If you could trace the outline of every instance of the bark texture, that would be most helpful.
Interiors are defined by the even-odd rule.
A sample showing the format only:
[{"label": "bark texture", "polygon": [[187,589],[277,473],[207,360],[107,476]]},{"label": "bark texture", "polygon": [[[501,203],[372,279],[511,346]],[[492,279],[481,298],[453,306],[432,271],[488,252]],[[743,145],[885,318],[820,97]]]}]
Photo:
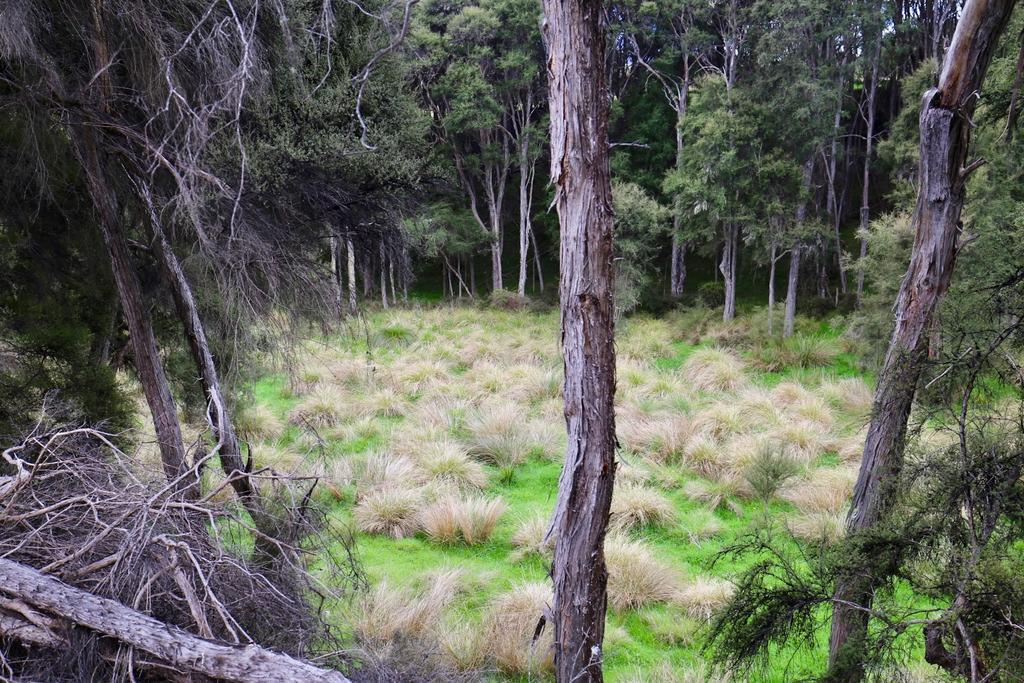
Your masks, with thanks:
[{"label": "bark texture", "polygon": [[613,218],[608,157],[608,96],[604,67],[605,41],[601,0],[544,0],[544,35],[548,52],[551,134],[551,169],[561,230],[560,263],[561,328],[565,378],[564,395],[568,442],[552,527],[557,536],[553,567],[554,593],[555,668],[558,682],[602,681],[603,638],[607,598],[607,576],[603,546],[608,521],[615,470],[614,390],[615,380],[613,294]]},{"label": "bark texture", "polygon": [[[954,268],[966,182],[971,166],[966,164],[970,138],[970,117],[996,44],[1011,14],[1014,0],[969,0],[965,5],[945,59],[937,87],[924,93],[920,117],[920,159],[918,200],[913,217],[915,237],[911,260],[894,305],[895,325],[877,385],[872,415],[848,521],[850,535],[871,529],[887,511],[902,464],[907,422],[928,350],[928,329],[937,305],[948,288]],[[875,583],[869,575],[839,577],[830,638],[831,680],[860,681],[864,675],[862,650],[867,627],[867,612],[857,607],[869,607]]]},{"label": "bark texture", "polygon": [[245,683],[346,683],[348,679],[338,672],[322,669],[284,654],[274,652],[255,645],[231,645],[201,638],[179,628],[159,621],[115,601],[77,589],[24,565],[0,558],[0,596],[7,596],[43,613],[35,624],[8,617],[0,621],[0,632],[38,645],[59,647],[63,640],[60,630],[74,624],[151,654],[170,667],[192,674],[200,674],[221,680]]}]

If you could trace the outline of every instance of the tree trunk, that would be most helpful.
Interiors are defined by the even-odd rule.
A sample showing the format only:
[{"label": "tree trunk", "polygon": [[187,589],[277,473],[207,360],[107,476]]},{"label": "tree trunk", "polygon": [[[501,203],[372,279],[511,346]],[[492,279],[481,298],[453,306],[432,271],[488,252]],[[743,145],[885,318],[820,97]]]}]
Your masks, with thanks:
[{"label": "tree trunk", "polygon": [[562,343],[565,375],[564,394],[568,444],[551,531],[557,534],[553,566],[554,594],[555,669],[558,682],[602,682],[603,641],[607,598],[607,574],[603,548],[613,488],[615,467],[614,393],[615,387],[613,275],[613,217],[608,156],[608,96],[604,66],[605,43],[602,0],[543,0],[545,22],[542,27],[548,52],[551,134],[551,176],[556,189],[555,201],[560,221],[560,287]]},{"label": "tree trunk", "polygon": [[768,326],[769,336],[773,336],[774,309],[775,303],[775,279],[777,259],[776,255],[777,251],[777,246],[773,243],[770,250],[770,267],[768,287]]},{"label": "tree trunk", "polygon": [[526,293],[527,272],[529,255],[529,240],[531,229],[531,209],[533,168],[530,159],[530,137],[528,117],[532,111],[532,100],[533,94],[530,90],[527,95],[527,103],[524,115],[527,119],[520,134],[519,147],[519,168],[520,172],[519,185],[519,212],[520,216],[519,237],[519,268],[517,293],[520,297],[524,297]]},{"label": "tree trunk", "polygon": [[[871,84],[868,93],[865,152],[862,187],[862,199],[859,218],[860,240],[860,260],[863,261],[867,254],[867,232],[870,226],[870,172],[873,153],[873,142],[875,122],[875,107],[882,36],[880,30],[872,61]],[[856,305],[859,309],[862,303],[864,283],[864,272],[862,266],[858,273],[856,297]]]},{"label": "tree trunk", "polygon": [[1017,60],[1015,68],[1015,75],[1012,88],[1008,110],[1007,121],[1007,127],[1005,135],[1005,141],[1008,145],[1013,139],[1019,115],[1019,100],[1022,82],[1024,79],[1024,30],[1020,35],[1020,46]]},{"label": "tree trunk", "polygon": [[355,258],[355,254],[352,240],[350,237],[346,239],[347,259],[348,297],[348,301],[349,311],[353,316],[358,312]]},{"label": "tree trunk", "polygon": [[387,272],[387,264],[385,246],[382,240],[379,246],[379,258],[380,280],[380,290],[382,305],[384,309],[389,309],[388,298],[388,292],[386,276]]},{"label": "tree trunk", "polygon": [[341,262],[341,243],[340,236],[332,232],[329,243],[331,254],[331,269],[332,279],[335,290],[335,299],[336,313],[340,319],[344,314],[344,287]]},{"label": "tree trunk", "polygon": [[544,290],[544,279],[541,265],[541,261],[537,244],[535,233],[531,227],[530,238],[532,243],[534,256],[535,272],[538,282],[538,290],[543,293]]},{"label": "tree trunk", "polygon": [[5,595],[51,616],[45,620],[51,623],[56,619],[59,630],[25,624],[23,628],[13,630],[12,636],[26,635],[43,645],[61,645],[64,630],[74,625],[148,653],[169,666],[189,674],[200,674],[220,680],[244,683],[280,683],[288,681],[307,681],[311,683],[348,683],[341,673],[316,667],[306,662],[254,645],[234,645],[205,639],[132,609],[118,602],[77,589],[27,566],[0,558],[0,595]]},{"label": "tree trunk", "polygon": [[[998,38],[1005,28],[1014,4],[1013,0],[967,0],[942,67],[938,87],[924,93],[920,117],[920,159],[918,200],[913,217],[915,237],[910,263],[895,302],[895,326],[877,383],[873,411],[848,520],[848,532],[852,535],[872,528],[887,512],[902,465],[907,422],[927,353],[929,325],[939,301],[948,288],[954,267],[967,176],[973,165],[965,167],[970,141],[970,119]],[[830,665],[835,673],[832,680],[857,681],[863,679],[863,646],[867,625],[866,611],[855,606],[869,607],[876,581],[869,576],[840,576],[837,587],[830,640]]]},{"label": "tree trunk", "polygon": [[112,194],[105,170],[105,160],[101,157],[94,131],[89,126],[78,126],[71,131],[77,155],[84,170],[90,194],[111,264],[123,316],[127,324],[136,372],[151,412],[165,477],[188,496],[197,494],[194,478],[188,472],[184,446],[174,400],[161,360],[153,326],[129,252],[127,241],[121,229],[118,207]]},{"label": "tree trunk", "polygon": [[[847,290],[847,279],[845,269],[842,262],[842,243],[840,231],[841,211],[836,190],[837,157],[839,133],[843,104],[842,90],[845,80],[840,76],[839,94],[839,102],[834,114],[833,132],[828,163],[829,182],[828,187],[828,205],[833,223],[837,262],[840,279],[840,291],[845,294]],[[823,250],[822,257],[823,268],[825,259]]]},{"label": "tree trunk", "polygon": [[726,228],[721,260],[719,266],[720,271],[723,277],[724,284],[725,300],[723,312],[723,321],[728,322],[735,318],[736,295],[736,270],[739,235],[739,230],[738,226],[731,224]]},{"label": "tree trunk", "polygon": [[[670,293],[673,298],[681,298],[684,292],[686,273],[685,255],[687,243],[679,237],[682,229],[683,212],[682,198],[680,194],[673,199],[673,232],[671,248]],[[677,116],[676,127],[676,152],[675,167],[677,172],[681,171],[684,160],[683,154],[684,142],[682,126],[684,122],[687,108],[689,85],[689,76],[688,61],[686,73],[683,83],[679,89],[675,107]]]},{"label": "tree trunk", "polygon": [[798,286],[799,284],[799,275],[802,250],[801,245],[797,244],[791,248],[786,301],[783,330],[783,337],[791,337],[794,331]]},{"label": "tree trunk", "polygon": [[182,324],[186,340],[200,377],[200,381],[207,401],[206,417],[216,443],[214,450],[229,481],[259,531],[268,536],[275,535],[272,526],[264,513],[259,493],[248,474],[234,428],[219,381],[219,377],[205,331],[192,290],[154,211],[151,221],[156,249],[169,283],[178,316]]}]

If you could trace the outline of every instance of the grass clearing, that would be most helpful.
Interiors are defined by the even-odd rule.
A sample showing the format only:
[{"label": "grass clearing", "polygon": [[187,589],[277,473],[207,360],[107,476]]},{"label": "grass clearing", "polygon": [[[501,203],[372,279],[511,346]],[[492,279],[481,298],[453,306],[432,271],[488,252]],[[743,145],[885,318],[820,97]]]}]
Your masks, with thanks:
[{"label": "grass clearing", "polygon": [[[536,622],[551,598],[548,570],[554,539],[544,540],[556,494],[565,443],[557,312],[447,307],[396,309],[369,314],[361,334],[321,340],[300,350],[301,378],[269,376],[254,385],[244,424],[258,465],[321,476],[333,507],[332,522],[357,529],[357,552],[373,588],[343,617],[363,648],[381,652],[397,638],[419,638],[454,669],[491,671],[489,680],[550,680],[550,630],[532,644]],[[755,354],[760,322],[722,326],[709,319],[674,312],[665,318],[627,317],[620,326],[617,416],[621,452],[606,554],[611,572],[605,667],[607,681],[716,680],[701,660],[701,627],[728,596],[743,561],[727,557],[710,566],[718,551],[770,517],[810,543],[835,538],[863,440],[864,417],[870,409],[870,386],[852,373],[853,363],[843,354],[812,354],[816,347],[841,347],[821,326],[799,325],[816,338],[802,346],[807,364],[763,369]],[[789,667],[764,679],[772,683],[791,680],[818,663],[795,651],[780,658]]]}]

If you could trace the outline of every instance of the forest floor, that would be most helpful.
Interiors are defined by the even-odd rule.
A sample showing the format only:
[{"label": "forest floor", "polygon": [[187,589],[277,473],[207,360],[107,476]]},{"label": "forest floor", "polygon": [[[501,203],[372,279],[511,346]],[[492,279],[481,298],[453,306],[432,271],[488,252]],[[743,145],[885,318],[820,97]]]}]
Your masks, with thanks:
[{"label": "forest floor", "polygon": [[[356,528],[356,551],[372,587],[342,618],[364,648],[384,657],[397,641],[426,643],[455,668],[490,671],[496,680],[544,680],[550,665],[543,639],[530,646],[538,614],[550,597],[545,521],[554,504],[564,445],[557,312],[439,307],[380,311],[354,321],[347,333],[303,345],[293,373],[267,376],[253,387],[254,400],[239,418],[240,429],[254,445],[255,463],[286,471],[314,472],[325,479],[334,523]],[[811,543],[840,535],[873,394],[850,343],[827,323],[800,320],[798,335],[785,342],[769,336],[763,310],[724,326],[713,312],[697,310],[661,318],[631,317],[619,322],[617,424],[620,447],[612,531],[606,546],[611,577],[605,665],[608,681],[713,681],[702,650],[707,622],[732,592],[732,580],[750,559],[718,556],[721,550],[755,529],[770,527]],[[758,680],[784,681],[800,678],[820,666],[821,647],[782,653]]]}]

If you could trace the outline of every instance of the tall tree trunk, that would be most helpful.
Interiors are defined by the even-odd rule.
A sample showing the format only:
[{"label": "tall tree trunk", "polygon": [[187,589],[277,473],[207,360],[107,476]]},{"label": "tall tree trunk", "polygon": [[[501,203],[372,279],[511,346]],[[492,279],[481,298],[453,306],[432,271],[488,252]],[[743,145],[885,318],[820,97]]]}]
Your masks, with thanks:
[{"label": "tall tree trunk", "polygon": [[[792,335],[794,330],[797,299],[799,284],[800,267],[803,247],[798,236],[796,243],[791,247],[783,331],[783,337],[788,337]],[[806,194],[810,188],[814,167],[814,154],[812,153],[804,163],[802,170],[801,186],[802,192]],[[804,197],[796,207],[795,220],[798,231],[806,220],[808,200]]]},{"label": "tall tree trunk", "polygon": [[739,227],[731,222],[726,228],[721,260],[719,266],[720,271],[723,275],[725,298],[723,313],[723,321],[728,322],[735,318],[736,296],[736,273],[737,255],[739,243]]},{"label": "tall tree trunk", "polygon": [[777,246],[773,243],[770,249],[770,267],[768,287],[768,326],[769,336],[773,335],[774,312],[775,302],[775,280],[777,259],[776,255],[777,251]]},{"label": "tall tree trunk", "polygon": [[[258,488],[254,486],[242,457],[241,450],[221,387],[215,363],[191,287],[179,262],[168,241],[156,214],[150,206],[155,247],[170,286],[177,314],[182,324],[187,344],[199,374],[201,384],[207,403],[206,417],[216,443],[214,449],[228,480],[260,532],[268,541],[276,535],[274,526],[264,512]],[[275,544],[262,544],[258,538],[256,547],[273,554]]]},{"label": "tall tree trunk", "polygon": [[544,280],[539,252],[536,239],[535,233],[531,226],[530,238],[532,243],[534,258],[535,272],[538,282],[538,290],[543,293],[544,289]]},{"label": "tall tree trunk", "polygon": [[335,290],[335,300],[336,312],[339,317],[344,316],[344,287],[341,262],[341,240],[338,234],[332,232],[330,239],[331,263],[331,269],[332,279]]},{"label": "tall tree trunk", "polygon": [[135,368],[152,416],[165,477],[187,495],[195,495],[197,487],[186,463],[184,445],[174,401],[162,363],[152,322],[120,223],[119,209],[112,193],[105,169],[106,160],[101,155],[93,129],[88,126],[76,126],[71,131],[77,155],[85,173],[90,195],[110,260],[123,316],[128,328]]},{"label": "tall tree trunk", "polygon": [[519,185],[519,268],[517,293],[520,297],[524,297],[526,293],[527,272],[529,259],[529,240],[531,229],[531,211],[533,164],[530,159],[530,133],[528,117],[532,111],[533,90],[527,92],[527,101],[524,116],[526,120],[520,133],[519,148],[519,168],[520,172]]},{"label": "tall tree trunk", "polygon": [[353,316],[358,312],[355,258],[354,246],[351,237],[346,238],[347,262],[348,300],[349,311]]},{"label": "tall tree trunk", "polygon": [[477,282],[475,264],[475,260],[472,254],[468,256],[469,263],[470,287],[470,293],[473,298],[477,297]]},{"label": "tall tree trunk", "polygon": [[[875,123],[875,104],[876,100],[882,35],[880,30],[872,60],[871,84],[868,92],[865,153],[862,186],[862,199],[859,218],[860,240],[860,260],[863,261],[867,254],[867,232],[870,226],[870,182],[871,162],[873,154],[873,142]],[[858,271],[856,298],[856,305],[859,309],[863,300],[864,278],[863,266]]]},{"label": "tall tree trunk", "polygon": [[607,598],[607,574],[603,548],[613,488],[615,467],[614,393],[615,389],[614,324],[613,217],[608,156],[608,95],[604,67],[605,43],[602,0],[544,0],[544,33],[548,50],[551,134],[551,172],[561,229],[560,276],[561,321],[565,376],[564,395],[568,444],[552,526],[557,539],[552,572],[554,587],[555,668],[558,682],[602,682],[603,641]]},{"label": "tall tree trunk", "polygon": [[794,333],[797,296],[797,292],[799,284],[799,276],[802,251],[802,247],[799,243],[791,247],[787,287],[787,293],[783,329],[783,337],[790,337]]},{"label": "tall tree trunk", "polygon": [[1019,115],[1019,101],[1022,82],[1024,79],[1024,30],[1021,31],[1020,38],[1020,45],[1015,70],[1015,75],[1011,92],[1007,118],[1007,127],[1004,140],[1008,144],[1012,142],[1015,132]]},{"label": "tall tree trunk", "polygon": [[[827,201],[833,224],[836,250],[836,258],[840,280],[840,291],[845,294],[847,290],[847,281],[846,272],[842,262],[842,243],[840,231],[841,215],[841,210],[836,189],[836,182],[839,133],[843,106],[842,90],[845,82],[844,78],[840,76],[839,91],[839,101],[834,114],[833,131],[828,162],[828,194]],[[822,256],[823,268],[825,261],[823,250]]]},{"label": "tall tree trunk", "polygon": [[[670,290],[672,298],[680,298],[684,293],[686,273],[685,255],[688,243],[680,239],[680,233],[682,229],[684,208],[681,193],[673,199],[673,231],[671,249]],[[677,172],[681,171],[684,161],[683,152],[684,148],[683,127],[687,109],[689,86],[689,71],[687,61],[686,73],[683,82],[678,91],[677,99],[674,104],[677,115],[676,128],[676,151],[675,168]]]},{"label": "tall tree trunk", "polygon": [[[969,149],[971,116],[995,47],[1012,11],[1014,0],[967,0],[943,64],[938,87],[927,91],[922,100],[920,119],[920,159],[918,200],[913,217],[915,239],[910,262],[895,302],[895,326],[877,383],[873,411],[848,520],[848,531],[851,535],[871,529],[887,513],[902,466],[907,422],[927,353],[929,324],[940,300],[948,288],[954,268],[967,175],[975,165],[965,165]],[[867,629],[867,612],[862,608],[869,608],[876,580],[862,574],[838,577],[830,641],[830,664],[836,681],[860,681],[863,677],[863,646]]]},{"label": "tall tree trunk", "polygon": [[379,258],[380,280],[380,290],[382,305],[384,309],[389,309],[387,282],[386,278],[387,268],[386,263],[387,263],[385,247],[383,240],[379,246]]}]

